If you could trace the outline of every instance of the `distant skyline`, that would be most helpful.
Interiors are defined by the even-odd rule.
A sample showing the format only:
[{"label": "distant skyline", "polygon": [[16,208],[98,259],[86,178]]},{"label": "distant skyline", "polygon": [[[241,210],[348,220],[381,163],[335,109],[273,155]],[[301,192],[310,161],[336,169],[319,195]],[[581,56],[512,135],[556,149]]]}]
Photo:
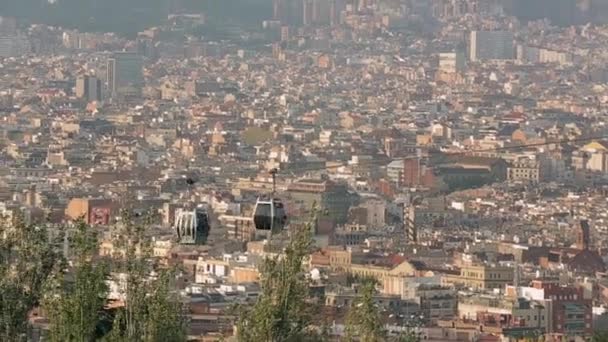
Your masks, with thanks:
[{"label": "distant skyline", "polygon": [[[78,29],[84,31],[97,31],[114,32],[131,36],[148,27],[158,25],[167,14],[176,10],[195,12],[203,12],[207,14],[211,25],[215,23],[249,27],[259,26],[262,20],[273,18],[273,0],[224,0],[220,1],[206,0],[39,0],[0,0],[0,13],[6,16],[13,16],[34,22]],[[584,23],[590,20],[600,20],[604,11],[602,1],[582,0],[502,0],[506,11],[524,21],[548,18],[555,24],[561,26]]]},{"label": "distant skyline", "polygon": [[93,31],[114,32],[131,36],[149,27],[159,25],[168,14],[177,9],[193,12],[203,12],[207,14],[212,22],[228,23],[247,25],[260,25],[262,20],[271,18],[272,14],[271,0],[229,0],[217,1],[203,0],[197,1],[191,0],[57,0],[0,0],[0,13],[5,16],[13,16],[33,22],[58,26],[85,31]]}]

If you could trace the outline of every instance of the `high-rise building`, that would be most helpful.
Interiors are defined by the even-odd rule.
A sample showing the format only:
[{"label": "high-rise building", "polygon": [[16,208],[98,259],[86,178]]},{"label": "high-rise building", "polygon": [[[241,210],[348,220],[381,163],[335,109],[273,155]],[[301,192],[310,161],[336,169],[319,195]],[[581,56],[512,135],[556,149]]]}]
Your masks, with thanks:
[{"label": "high-rise building", "polygon": [[290,35],[289,28],[288,26],[282,26],[281,29],[281,41],[287,41],[290,39]]},{"label": "high-rise building", "polygon": [[9,17],[4,17],[0,16],[0,35],[7,36],[5,35],[12,36],[13,36],[17,34],[17,21],[15,18]]},{"label": "high-rise building", "polygon": [[15,57],[23,55],[30,52],[29,42],[24,36],[18,35],[4,35],[0,34],[0,57]]},{"label": "high-rise building", "polygon": [[303,25],[330,25],[337,20],[331,18],[335,15],[335,8],[336,0],[329,1],[325,0],[302,0],[302,10],[303,14],[302,21]]},{"label": "high-rise building", "polygon": [[562,26],[580,25],[593,20],[596,15],[605,15],[605,11],[601,11],[601,6],[605,6],[605,1],[573,0],[510,0],[508,6],[505,5],[506,13],[516,17],[523,22],[544,19],[548,19],[553,25]]},{"label": "high-rise building", "polygon": [[335,26],[340,24],[342,10],[343,12],[346,6],[346,5],[344,0],[330,0],[330,7],[329,11],[330,23],[331,26]]},{"label": "high-rise building", "polygon": [[348,212],[352,204],[356,202],[356,196],[348,192],[347,187],[343,184],[337,183],[327,180],[322,180],[306,179],[290,184],[288,190],[288,194],[294,202],[303,205],[304,210],[308,210],[316,205],[323,210],[326,211],[324,217],[337,223],[342,224],[346,223],[348,216]]},{"label": "high-rise building", "polygon": [[273,19],[281,21],[285,6],[285,0],[273,0]]},{"label": "high-rise building", "polygon": [[590,228],[589,224],[587,220],[581,220],[578,225],[577,240],[576,244],[577,248],[583,250],[587,250],[589,249],[590,241]]},{"label": "high-rise building", "polygon": [[314,0],[302,0],[303,2],[303,17],[302,21],[305,26],[313,24],[314,8]]},{"label": "high-rise building", "polygon": [[79,98],[86,99],[87,102],[98,101],[102,100],[102,86],[101,81],[97,77],[93,76],[84,75],[77,78],[76,85],[76,96]]},{"label": "high-rise building", "polygon": [[514,38],[513,33],[506,31],[472,31],[470,34],[469,49],[469,58],[471,62],[489,60],[506,60],[513,59],[515,55],[514,42]]},{"label": "high-rise building", "polygon": [[404,214],[405,222],[404,227],[405,225],[406,242],[414,244],[418,242],[418,233],[416,221],[416,210],[415,205],[411,204],[406,206]]},{"label": "high-rise building", "polygon": [[458,52],[439,53],[439,68],[442,72],[449,73],[459,73],[464,71],[465,67],[465,56],[463,52],[458,51]]},{"label": "high-rise building", "polygon": [[403,174],[401,184],[407,187],[415,187],[421,184],[421,167],[420,158],[408,158],[404,160],[403,167]]},{"label": "high-rise building", "polygon": [[364,11],[370,5],[371,1],[369,0],[359,0],[358,3],[358,10],[360,11]]},{"label": "high-rise building", "polygon": [[144,82],[142,70],[143,66],[142,59],[138,54],[131,52],[116,52],[107,60],[107,82],[109,94],[113,97],[136,96],[141,94]]},{"label": "high-rise building", "polygon": [[293,26],[297,27],[302,25],[305,18],[304,11],[305,4],[309,1],[307,0],[273,0],[273,19],[280,21],[284,25]]},{"label": "high-rise building", "polygon": [[304,26],[311,25],[315,23],[315,15],[316,5],[315,7],[316,1],[314,0],[302,0],[302,24],[304,24]]}]

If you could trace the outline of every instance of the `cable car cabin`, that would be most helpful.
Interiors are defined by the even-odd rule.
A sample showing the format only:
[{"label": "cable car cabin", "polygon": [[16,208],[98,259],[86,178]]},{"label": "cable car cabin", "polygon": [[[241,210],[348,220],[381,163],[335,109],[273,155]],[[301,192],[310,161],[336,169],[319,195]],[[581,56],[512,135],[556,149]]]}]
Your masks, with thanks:
[{"label": "cable car cabin", "polygon": [[261,232],[277,233],[283,230],[287,222],[286,212],[283,203],[278,199],[258,199],[255,207],[253,219],[256,231]]},{"label": "cable car cabin", "polygon": [[176,213],[175,230],[180,244],[199,245],[205,244],[209,235],[210,230],[209,219],[206,210],[200,208],[192,210],[182,210]]}]

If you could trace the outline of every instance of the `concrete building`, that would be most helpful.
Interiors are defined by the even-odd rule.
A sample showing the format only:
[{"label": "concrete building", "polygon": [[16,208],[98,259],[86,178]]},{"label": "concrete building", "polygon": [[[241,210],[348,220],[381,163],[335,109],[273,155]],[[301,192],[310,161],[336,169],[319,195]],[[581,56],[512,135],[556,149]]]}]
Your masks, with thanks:
[{"label": "concrete building", "polygon": [[115,206],[110,200],[98,199],[74,198],[68,204],[65,213],[66,218],[73,220],[83,218],[86,223],[91,224],[107,225],[111,219],[111,215]]},{"label": "concrete building", "polygon": [[0,57],[15,57],[20,56],[26,54],[30,51],[29,44],[26,38],[22,36],[18,35],[10,35],[4,36],[0,35]]},{"label": "concrete building", "polygon": [[488,60],[509,60],[515,58],[514,39],[513,33],[506,31],[472,31],[470,34],[469,49],[469,60],[473,62]]},{"label": "concrete building", "polygon": [[102,99],[102,85],[101,81],[97,77],[93,76],[84,75],[77,78],[76,85],[76,96],[79,98],[84,99],[88,102],[99,101]]},{"label": "concrete building", "polygon": [[589,336],[593,330],[593,320],[591,299],[585,298],[583,289],[570,286],[564,286],[550,282],[546,282],[538,280],[534,280],[531,287],[521,287],[516,289],[519,296],[536,300],[545,300],[549,309],[549,322],[547,332],[555,336]]},{"label": "concrete building", "polygon": [[421,315],[433,324],[439,320],[447,320],[452,319],[457,315],[458,302],[456,292],[453,287],[447,287],[435,284],[423,284],[416,282],[407,282],[404,291],[403,297],[409,299],[413,300],[419,304]]},{"label": "concrete building", "polygon": [[465,56],[463,52],[457,51],[458,52],[439,53],[439,70],[446,73],[459,73],[464,71],[466,65]]},{"label": "concrete building", "polygon": [[[396,295],[374,294],[374,301],[376,306],[384,310],[389,310],[392,312],[403,313],[407,313],[410,315],[419,314],[419,306],[414,301],[406,300]],[[340,287],[334,290],[328,291],[325,294],[325,305],[332,307],[350,307],[357,300],[358,294],[357,289],[347,288]]]},{"label": "concrete building", "polygon": [[580,170],[586,170],[601,173],[608,173],[608,148],[601,143],[594,141],[583,146],[580,150],[573,153],[572,162],[575,169]]},{"label": "concrete building", "polygon": [[514,270],[512,267],[493,265],[466,265],[461,267],[460,274],[456,275],[447,274],[443,277],[442,282],[449,284],[459,285],[475,289],[487,290],[488,289],[502,289],[507,285],[512,284],[514,279]]},{"label": "concrete building", "polygon": [[235,241],[240,241],[245,242],[252,241],[255,237],[255,229],[252,217],[239,216],[233,215],[223,215],[219,217],[219,221],[221,225],[225,227],[227,231],[227,235],[228,239]]},{"label": "concrete building", "polygon": [[315,204],[321,209],[326,211],[325,217],[332,219],[337,223],[345,223],[348,217],[348,211],[354,201],[353,196],[348,191],[345,185],[326,180],[314,180],[310,179],[296,182],[290,185],[287,192],[294,201],[301,204],[307,210],[311,209]]},{"label": "concrete building", "polygon": [[458,316],[465,321],[475,321],[481,324],[493,326],[500,322],[500,328],[515,328],[524,330],[529,333],[535,330],[539,333],[547,332],[551,324],[551,315],[550,306],[544,299],[531,299],[522,297],[518,297],[511,294],[506,296],[489,294],[485,295],[471,294],[461,295],[458,301]]},{"label": "concrete building", "polygon": [[131,52],[116,52],[107,60],[107,83],[110,96],[117,97],[127,96],[125,97],[136,96],[141,94],[144,82],[143,77],[143,63],[141,57],[135,53]]},{"label": "concrete building", "polygon": [[541,163],[536,160],[528,158],[522,158],[509,165],[507,172],[507,179],[510,181],[539,182],[543,181],[543,177]]}]

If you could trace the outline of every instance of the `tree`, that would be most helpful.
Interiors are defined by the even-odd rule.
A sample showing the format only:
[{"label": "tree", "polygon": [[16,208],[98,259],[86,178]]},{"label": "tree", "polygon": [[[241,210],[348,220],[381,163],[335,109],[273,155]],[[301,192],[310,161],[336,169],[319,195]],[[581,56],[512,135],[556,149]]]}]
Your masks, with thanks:
[{"label": "tree", "polygon": [[420,335],[416,332],[414,330],[408,329],[400,334],[396,339],[396,342],[420,342],[421,340]]},{"label": "tree", "polygon": [[92,262],[97,255],[98,247],[98,241],[95,233],[82,219],[76,223],[73,239],[73,269],[65,275],[62,269],[57,271],[55,280],[49,285],[47,293],[45,294],[44,307],[50,322],[50,330],[49,335],[50,341],[60,342],[65,341],[92,341],[99,337],[96,331],[98,326],[107,318],[104,308],[107,298],[108,288],[105,281],[108,275],[108,270],[105,262],[101,261]]},{"label": "tree", "polygon": [[591,342],[608,342],[608,331],[599,331],[594,334],[591,340]]},{"label": "tree", "polygon": [[237,324],[237,332],[238,340],[243,342],[264,341],[317,341],[322,340],[321,334],[313,326],[313,315],[316,308],[309,296],[309,284],[305,274],[303,264],[310,251],[312,244],[312,234],[316,218],[316,210],[313,206],[313,213],[310,221],[301,229],[296,230],[283,255],[265,259],[260,268],[262,292],[251,309],[242,308]]},{"label": "tree", "polygon": [[185,321],[182,312],[182,306],[180,302],[170,291],[171,280],[174,274],[168,271],[163,271],[151,288],[150,296],[148,298],[148,315],[146,323],[146,336],[149,337],[148,341],[181,341],[185,340]]},{"label": "tree", "polygon": [[0,225],[0,341],[22,341],[26,340],[28,324],[27,322],[28,314],[38,303],[41,295],[42,288],[53,268],[58,256],[45,226],[41,225],[26,224],[22,216],[18,215],[13,221],[5,220],[4,224]]},{"label": "tree", "polygon": [[115,244],[117,251],[115,258],[117,270],[121,272],[115,279],[119,284],[124,285],[124,307],[118,309],[111,331],[106,338],[107,341],[116,342],[161,342],[180,342],[186,340],[186,324],[181,304],[177,296],[171,293],[171,281],[174,277],[174,272],[167,270],[157,270],[150,257],[150,239],[144,234],[150,223],[151,216],[137,223],[126,211],[122,217],[121,225],[116,228]]},{"label": "tree", "polygon": [[376,281],[366,280],[361,286],[359,290],[359,295],[353,304],[348,314],[346,324],[346,341],[377,342],[386,341],[386,332],[383,326],[380,313],[374,301],[375,286]]}]

